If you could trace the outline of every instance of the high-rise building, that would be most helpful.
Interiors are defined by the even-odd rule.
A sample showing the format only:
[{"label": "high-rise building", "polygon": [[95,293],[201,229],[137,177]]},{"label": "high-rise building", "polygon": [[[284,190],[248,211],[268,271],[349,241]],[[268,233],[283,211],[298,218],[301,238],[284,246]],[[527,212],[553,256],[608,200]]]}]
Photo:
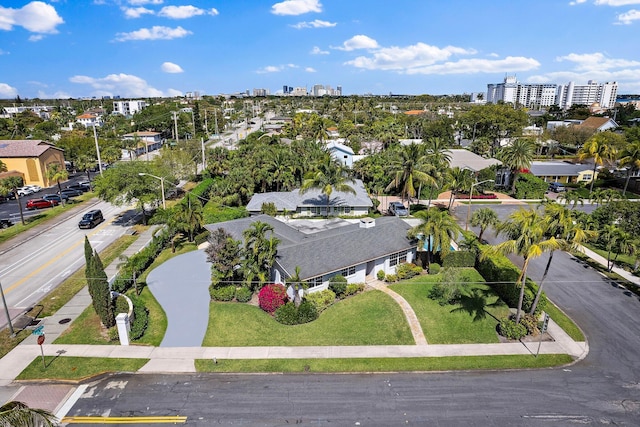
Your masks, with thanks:
[{"label": "high-rise building", "polygon": [[112,114],[120,114],[126,116],[131,116],[140,111],[146,107],[146,102],[141,100],[127,100],[123,101],[113,101],[113,110]]},{"label": "high-rise building", "polygon": [[572,81],[565,85],[549,84],[523,84],[518,82],[515,76],[507,76],[502,83],[487,85],[487,103],[505,102],[530,108],[538,108],[556,105],[566,110],[576,104],[590,105],[596,102],[603,108],[610,108],[614,106],[617,93],[617,82],[601,84],[590,80],[587,85],[577,85]]}]

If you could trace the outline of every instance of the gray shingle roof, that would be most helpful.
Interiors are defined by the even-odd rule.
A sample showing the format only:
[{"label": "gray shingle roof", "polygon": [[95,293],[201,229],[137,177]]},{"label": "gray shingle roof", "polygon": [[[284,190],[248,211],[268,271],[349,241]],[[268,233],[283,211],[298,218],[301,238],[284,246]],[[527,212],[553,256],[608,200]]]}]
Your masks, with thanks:
[{"label": "gray shingle roof", "polygon": [[253,222],[260,221],[270,224],[274,229],[274,233],[279,240],[276,262],[286,273],[293,274],[296,266],[300,267],[300,273],[303,280],[333,272],[404,250],[408,250],[416,247],[416,243],[407,238],[407,231],[412,227],[401,219],[396,217],[381,217],[375,219],[376,225],[371,228],[360,228],[360,224],[351,224],[310,234],[306,234],[268,215],[261,215],[208,225],[205,227],[211,231],[222,228],[229,232],[235,239],[242,240],[242,231],[250,227]]},{"label": "gray shingle roof", "polygon": [[530,171],[535,176],[578,176],[579,173],[587,170],[592,171],[593,169],[593,164],[574,164],[561,161],[554,162],[548,161],[549,162],[536,161],[531,162]]},{"label": "gray shingle roof", "polygon": [[250,212],[260,212],[263,203],[273,202],[279,212],[285,209],[289,211],[295,211],[297,207],[315,207],[338,206],[363,207],[368,208],[374,206],[361,180],[357,179],[351,183],[347,182],[356,192],[355,196],[353,193],[334,191],[328,203],[327,198],[319,189],[312,189],[301,195],[298,189],[293,190],[289,192],[279,192],[259,193],[255,194],[249,202],[246,209]]}]

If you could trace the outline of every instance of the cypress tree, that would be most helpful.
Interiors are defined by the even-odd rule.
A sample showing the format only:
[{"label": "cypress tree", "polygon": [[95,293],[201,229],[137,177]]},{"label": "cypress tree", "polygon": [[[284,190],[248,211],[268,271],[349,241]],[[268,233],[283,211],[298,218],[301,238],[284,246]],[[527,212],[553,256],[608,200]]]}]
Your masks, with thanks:
[{"label": "cypress tree", "polygon": [[94,267],[93,249],[91,246],[87,236],[85,236],[84,253],[85,251],[85,275],[88,287],[89,292],[93,301],[94,297],[94,292],[93,279],[95,276],[94,271],[93,273]]},{"label": "cypress tree", "polygon": [[107,276],[98,253],[94,251],[92,264],[93,264],[92,272],[94,276],[92,279],[95,295],[92,296],[94,309],[100,318],[104,326],[109,328],[115,325],[114,307],[114,303],[111,297]]}]

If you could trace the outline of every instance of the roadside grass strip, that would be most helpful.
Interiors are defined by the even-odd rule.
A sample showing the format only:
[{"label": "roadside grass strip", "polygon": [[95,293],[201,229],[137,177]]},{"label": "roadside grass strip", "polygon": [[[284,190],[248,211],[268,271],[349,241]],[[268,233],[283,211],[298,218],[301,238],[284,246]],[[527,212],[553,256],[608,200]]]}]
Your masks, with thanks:
[{"label": "roadside grass strip", "polygon": [[124,417],[112,417],[90,416],[71,416],[69,417],[64,417],[61,421],[62,424],[185,424],[187,420],[187,416],[146,416]]}]

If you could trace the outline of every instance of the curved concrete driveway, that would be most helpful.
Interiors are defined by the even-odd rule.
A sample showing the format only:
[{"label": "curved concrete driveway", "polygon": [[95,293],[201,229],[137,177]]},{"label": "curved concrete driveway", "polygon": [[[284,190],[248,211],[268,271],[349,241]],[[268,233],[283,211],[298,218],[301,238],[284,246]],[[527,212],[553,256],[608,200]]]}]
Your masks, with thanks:
[{"label": "curved concrete driveway", "polygon": [[210,283],[210,267],[206,260],[206,254],[202,249],[177,256],[164,263],[152,271],[147,278],[149,288],[164,310],[166,314],[168,325],[161,347],[201,347],[208,323],[210,296],[208,290]]}]

